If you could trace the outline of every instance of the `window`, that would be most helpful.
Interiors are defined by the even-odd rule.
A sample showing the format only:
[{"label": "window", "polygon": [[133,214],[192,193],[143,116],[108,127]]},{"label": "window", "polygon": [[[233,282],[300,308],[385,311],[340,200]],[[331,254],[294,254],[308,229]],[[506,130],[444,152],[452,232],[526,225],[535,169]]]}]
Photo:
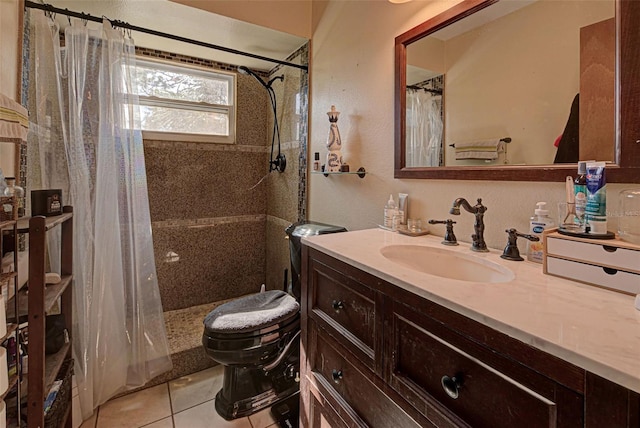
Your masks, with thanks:
[{"label": "window", "polygon": [[200,141],[204,142],[235,143],[235,74],[207,70],[138,59],[136,63],[136,82],[140,108],[140,120],[144,138],[151,139]]}]

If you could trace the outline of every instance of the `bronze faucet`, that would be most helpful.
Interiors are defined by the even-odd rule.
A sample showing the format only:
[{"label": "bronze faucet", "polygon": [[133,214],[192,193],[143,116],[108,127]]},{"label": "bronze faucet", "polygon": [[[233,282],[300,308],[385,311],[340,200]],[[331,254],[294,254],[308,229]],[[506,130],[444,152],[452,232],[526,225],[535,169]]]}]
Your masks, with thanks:
[{"label": "bronze faucet", "polygon": [[478,197],[476,206],[471,206],[467,200],[463,198],[457,198],[454,202],[449,214],[460,215],[460,206],[462,206],[466,211],[475,215],[474,230],[475,233],[472,236],[472,245],[471,250],[479,252],[487,252],[489,251],[486,245],[483,234],[484,234],[484,229],[483,216],[487,209],[482,203],[482,199]]}]

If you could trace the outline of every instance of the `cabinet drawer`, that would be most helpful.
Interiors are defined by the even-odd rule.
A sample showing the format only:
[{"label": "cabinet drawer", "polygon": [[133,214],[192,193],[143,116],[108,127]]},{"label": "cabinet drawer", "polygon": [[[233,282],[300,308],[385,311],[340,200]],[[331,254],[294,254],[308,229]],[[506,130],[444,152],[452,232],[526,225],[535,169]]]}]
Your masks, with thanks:
[{"label": "cabinet drawer", "polygon": [[363,361],[373,368],[376,319],[374,293],[372,289],[353,279],[341,274],[325,265],[314,261],[312,265],[311,286],[311,316],[314,320],[343,338],[342,344],[348,347],[361,357]]},{"label": "cabinet drawer", "polygon": [[548,237],[546,247],[547,254],[552,255],[579,260],[601,266],[606,266],[622,270],[640,272],[640,251],[608,245],[604,240],[602,244],[580,241],[574,241],[566,239],[552,237]]},{"label": "cabinet drawer", "polygon": [[549,256],[547,259],[547,273],[566,278],[600,286],[636,295],[640,293],[640,274],[627,272],[578,262],[561,259]]},{"label": "cabinet drawer", "polygon": [[344,350],[338,350],[337,344],[319,329],[314,332],[313,359],[311,363],[311,368],[320,390],[325,395],[334,397],[341,405],[347,415],[353,420],[355,425],[375,427],[392,427],[396,428],[420,426],[372,382],[373,373],[367,370],[362,371],[350,362]]},{"label": "cabinet drawer", "polygon": [[556,404],[447,342],[410,322],[398,319],[398,357],[397,368],[400,381],[427,396],[437,400],[465,422],[474,427],[556,427],[557,415]]}]

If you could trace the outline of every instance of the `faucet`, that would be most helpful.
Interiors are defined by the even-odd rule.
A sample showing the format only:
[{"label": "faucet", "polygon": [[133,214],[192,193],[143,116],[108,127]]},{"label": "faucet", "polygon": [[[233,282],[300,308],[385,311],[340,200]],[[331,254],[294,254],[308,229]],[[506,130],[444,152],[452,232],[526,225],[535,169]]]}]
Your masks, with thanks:
[{"label": "faucet", "polygon": [[446,224],[446,231],[444,239],[441,243],[444,245],[456,246],[459,245],[456,237],[453,230],[453,224],[457,223],[451,219],[443,220],[444,221],[431,219],[427,221],[430,224]]},{"label": "faucet", "polygon": [[450,214],[456,215],[460,215],[460,206],[462,206],[466,211],[475,215],[474,230],[475,233],[472,236],[472,250],[478,252],[487,252],[489,251],[486,245],[483,234],[484,234],[484,227],[483,216],[487,209],[482,203],[482,199],[478,197],[476,206],[471,206],[467,200],[463,198],[458,198],[453,202],[453,206],[450,210]]}]

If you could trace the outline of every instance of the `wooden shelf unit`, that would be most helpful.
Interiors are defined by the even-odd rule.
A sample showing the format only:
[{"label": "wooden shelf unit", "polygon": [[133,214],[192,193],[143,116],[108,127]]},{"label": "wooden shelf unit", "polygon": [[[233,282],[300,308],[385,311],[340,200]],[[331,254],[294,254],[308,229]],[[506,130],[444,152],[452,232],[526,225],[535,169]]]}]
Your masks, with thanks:
[{"label": "wooden shelf unit", "polygon": [[[44,402],[49,390],[59,372],[63,362],[71,357],[72,295],[73,243],[73,234],[72,207],[64,206],[62,215],[53,217],[38,216],[18,221],[18,231],[29,234],[29,271],[28,292],[19,291],[17,309],[19,314],[26,313],[28,317],[29,339],[29,366],[27,390],[27,428],[45,427]],[[46,315],[60,298],[60,313],[63,314],[69,335],[69,341],[55,354],[45,355],[45,327]],[[61,226],[61,281],[57,284],[45,285],[46,264],[46,232],[57,226]],[[71,427],[70,409],[71,405],[71,394],[68,394],[65,414],[58,426]]]},{"label": "wooden shelf unit", "polygon": [[[18,294],[18,289],[19,285],[17,268],[18,264],[18,232],[17,228],[18,220],[18,200],[14,197],[0,196],[0,249],[4,249],[4,244],[8,238],[12,241],[10,246],[13,250],[13,267],[11,271],[7,272],[0,272],[0,287],[13,287],[13,291],[14,297]],[[16,362],[16,373],[9,377],[7,390],[0,394],[0,400],[4,400],[14,387],[18,385],[16,393],[16,403],[15,410],[18,422],[20,422],[20,415],[19,413],[21,392],[19,378],[22,370],[19,356],[20,344],[20,334],[18,323],[18,319],[15,318],[16,306],[16,298],[12,298],[5,302],[6,308],[6,332],[0,340],[1,343],[13,336],[16,342],[14,358]],[[11,415],[9,408],[7,408],[7,416]],[[5,209],[10,206],[9,212]],[[7,296],[11,295],[7,290]]]}]

